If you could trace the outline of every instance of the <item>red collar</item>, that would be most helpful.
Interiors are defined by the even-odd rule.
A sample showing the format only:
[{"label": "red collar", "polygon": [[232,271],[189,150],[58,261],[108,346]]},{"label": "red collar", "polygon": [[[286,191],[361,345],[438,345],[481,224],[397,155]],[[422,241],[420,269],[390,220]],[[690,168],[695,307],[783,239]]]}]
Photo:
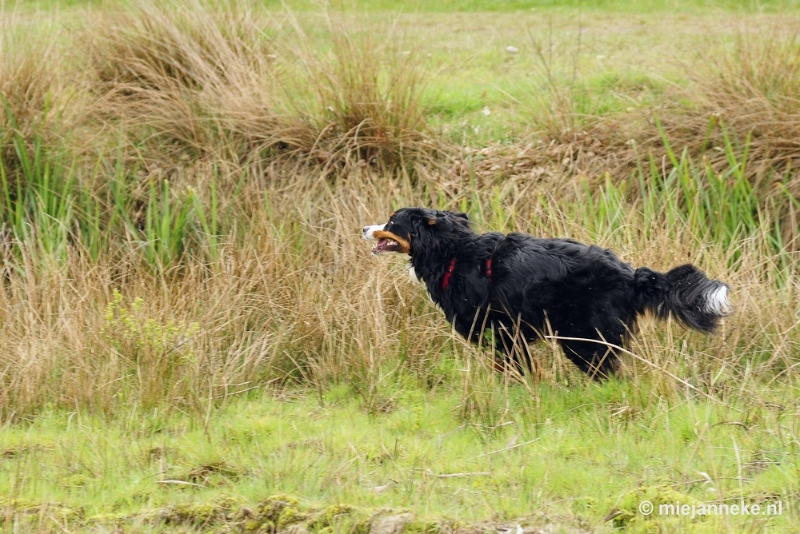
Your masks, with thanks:
[{"label": "red collar", "polygon": [[[442,279],[441,288],[442,286],[442,291],[445,291],[449,285],[451,278],[455,268],[456,263],[456,259],[454,256],[450,261]],[[492,282],[492,259],[493,258],[489,257],[486,262],[486,269],[485,274],[490,283]]]},{"label": "red collar", "polygon": [[450,261],[447,269],[443,277],[441,285],[442,287],[442,291],[446,290],[450,282],[450,279],[455,268],[456,260],[454,256]]}]

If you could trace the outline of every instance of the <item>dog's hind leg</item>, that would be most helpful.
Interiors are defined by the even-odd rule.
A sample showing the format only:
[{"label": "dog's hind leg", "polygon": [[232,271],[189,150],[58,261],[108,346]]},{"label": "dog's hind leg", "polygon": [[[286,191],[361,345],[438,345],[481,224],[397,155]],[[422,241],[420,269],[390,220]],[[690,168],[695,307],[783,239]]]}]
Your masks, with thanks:
[{"label": "dog's hind leg", "polygon": [[511,328],[503,324],[492,324],[492,335],[494,339],[495,361],[495,370],[504,372],[510,370],[523,375],[532,369],[531,363],[524,350],[525,345],[525,340],[520,337],[517,327]]},{"label": "dog's hind leg", "polygon": [[[618,358],[613,349],[607,346],[605,342],[597,341],[585,341],[561,340],[560,342],[566,356],[582,371],[596,380],[598,380],[610,377],[616,371],[618,364]],[[611,340],[609,344],[619,345],[619,340]]]}]

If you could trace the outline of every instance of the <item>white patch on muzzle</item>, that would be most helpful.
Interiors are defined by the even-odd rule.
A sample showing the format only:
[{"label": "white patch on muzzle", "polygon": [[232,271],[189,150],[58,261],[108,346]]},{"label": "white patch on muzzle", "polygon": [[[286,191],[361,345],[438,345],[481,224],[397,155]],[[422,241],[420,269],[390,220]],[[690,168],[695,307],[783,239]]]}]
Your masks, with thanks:
[{"label": "white patch on muzzle", "polygon": [[374,232],[383,230],[385,226],[385,223],[383,224],[368,226],[363,227],[363,237],[368,240],[375,240]]},{"label": "white patch on muzzle", "polygon": [[727,285],[722,284],[718,287],[710,291],[705,295],[706,303],[705,307],[706,311],[715,315],[720,316],[728,315],[731,311],[732,305],[728,297],[729,289]]}]

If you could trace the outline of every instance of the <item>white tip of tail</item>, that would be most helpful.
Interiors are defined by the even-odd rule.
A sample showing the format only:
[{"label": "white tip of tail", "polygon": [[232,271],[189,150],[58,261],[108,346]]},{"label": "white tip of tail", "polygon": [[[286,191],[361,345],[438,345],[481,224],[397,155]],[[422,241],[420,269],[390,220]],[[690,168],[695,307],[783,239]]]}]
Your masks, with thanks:
[{"label": "white tip of tail", "polygon": [[709,291],[706,295],[706,300],[705,311],[718,316],[727,316],[732,310],[732,305],[728,297],[729,289],[727,285],[722,284],[718,287]]}]

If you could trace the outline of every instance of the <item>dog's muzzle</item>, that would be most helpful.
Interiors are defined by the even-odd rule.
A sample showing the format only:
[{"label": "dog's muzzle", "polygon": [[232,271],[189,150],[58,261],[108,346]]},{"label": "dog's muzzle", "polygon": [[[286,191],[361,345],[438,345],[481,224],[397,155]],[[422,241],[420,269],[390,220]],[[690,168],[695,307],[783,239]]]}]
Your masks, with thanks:
[{"label": "dog's muzzle", "polygon": [[367,226],[363,227],[363,235],[364,239],[370,240],[374,240],[377,238],[373,235],[377,231],[383,230],[386,224],[382,224],[378,225]]}]

